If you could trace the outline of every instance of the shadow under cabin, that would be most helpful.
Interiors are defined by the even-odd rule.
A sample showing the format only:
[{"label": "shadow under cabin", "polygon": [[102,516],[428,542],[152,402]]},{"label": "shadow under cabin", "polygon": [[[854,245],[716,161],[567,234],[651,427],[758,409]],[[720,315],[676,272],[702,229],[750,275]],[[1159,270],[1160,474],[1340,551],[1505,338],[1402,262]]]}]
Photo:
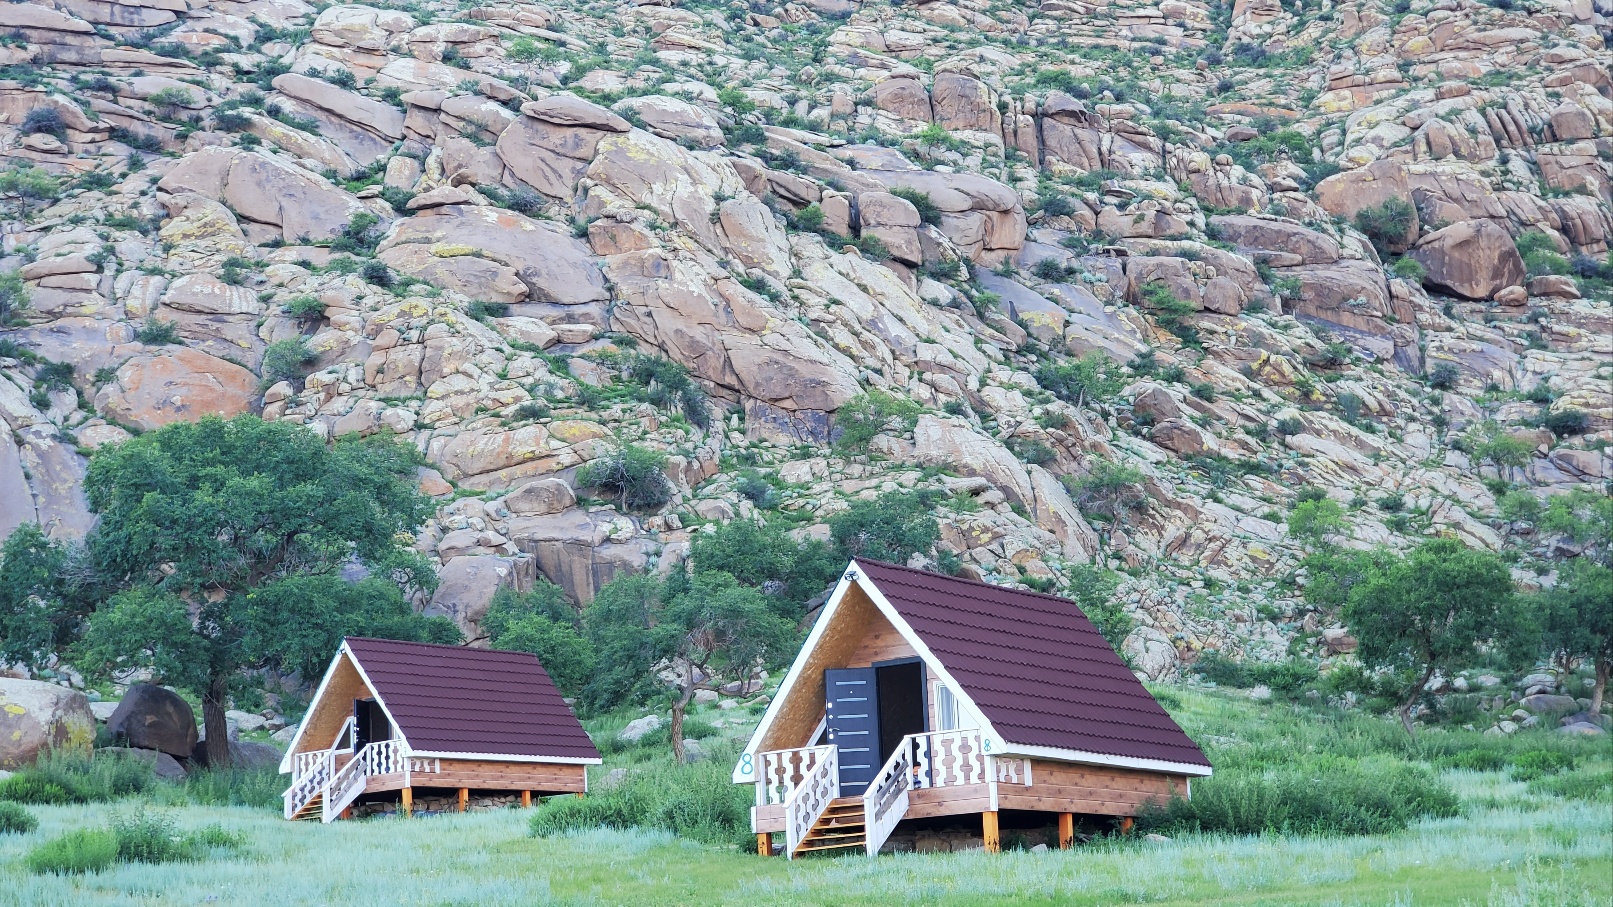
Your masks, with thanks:
[{"label": "shadow under cabin", "polygon": [[1191,779],[1211,775],[1211,766],[1199,747],[1179,728],[1073,601],[869,560],[851,561],[733,771],[734,783],[755,785],[752,825],[759,853],[796,856],[812,853],[979,847],[996,852],[1007,841],[1069,847],[1081,830],[1127,829],[1144,804],[1191,796]]},{"label": "shadow under cabin", "polygon": [[530,806],[534,798],[568,793],[581,796],[587,791],[587,767],[602,762],[597,750],[535,655],[444,645],[349,637],[343,641],[322,680],[279,768],[291,778],[283,796],[285,819],[327,821],[383,813],[416,814],[513,805]]}]

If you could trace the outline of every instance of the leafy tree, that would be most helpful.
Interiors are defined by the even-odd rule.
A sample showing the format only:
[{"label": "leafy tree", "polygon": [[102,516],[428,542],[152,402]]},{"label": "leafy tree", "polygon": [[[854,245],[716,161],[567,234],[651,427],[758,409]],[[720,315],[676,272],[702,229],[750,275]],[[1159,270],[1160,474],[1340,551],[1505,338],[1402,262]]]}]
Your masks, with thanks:
[{"label": "leafy tree", "polygon": [[266,386],[282,381],[297,378],[309,364],[316,360],[317,355],[310,347],[305,338],[299,336],[273,341],[265,350],[261,367],[263,381]]},{"label": "leafy tree", "polygon": [[44,170],[26,163],[0,173],[0,195],[16,197],[20,203],[21,214],[26,218],[36,202],[53,201],[61,196],[60,182]]},{"label": "leafy tree", "polygon": [[868,442],[881,433],[887,431],[911,431],[922,408],[908,399],[891,395],[876,389],[860,395],[847,402],[835,413],[834,424],[837,434],[834,444],[835,449],[843,453],[866,454]]},{"label": "leafy tree", "polygon": [[1360,640],[1359,657],[1369,666],[1408,672],[1415,678],[1397,712],[1409,735],[1414,733],[1410,714],[1435,672],[1455,668],[1476,658],[1486,641],[1512,645],[1521,637],[1513,585],[1508,567],[1495,555],[1471,549],[1454,539],[1442,538],[1427,541],[1404,557],[1387,556],[1350,589],[1343,616]]},{"label": "leafy tree", "polygon": [[613,705],[654,681],[657,667],[665,665],[676,692],[672,707],[670,734],[676,760],[685,760],[682,729],[688,706],[697,690],[719,686],[727,680],[747,681],[759,666],[778,664],[793,656],[797,641],[793,622],[780,616],[760,592],[721,572],[701,572],[688,579],[678,575],[664,583],[652,575],[624,576],[604,586],[584,612],[584,624],[599,656],[599,666],[585,693],[593,704]]},{"label": "leafy tree", "polygon": [[1492,464],[1504,478],[1528,465],[1533,455],[1534,445],[1526,440],[1512,435],[1496,421],[1489,420],[1465,432],[1461,445],[1474,459]]},{"label": "leafy tree", "polygon": [[[194,424],[177,423],[96,453],[84,479],[88,503],[101,519],[88,544],[101,581],[119,591],[92,613],[80,654],[86,664],[103,669],[143,666],[201,696],[210,765],[229,762],[225,712],[232,682],[245,667],[273,665],[302,668],[315,663],[309,653],[345,632],[383,629],[392,635],[441,639],[440,623],[411,620],[373,584],[348,591],[329,580],[353,564],[396,586],[428,589],[435,580],[409,547],[409,538],[431,510],[414,481],[420,455],[410,446],[383,439],[343,439],[330,446],[303,427],[245,416],[226,421],[211,417]],[[325,615],[288,616],[306,596],[322,602]]]},{"label": "leafy tree", "polygon": [[[743,519],[720,525],[713,532],[696,535],[690,553],[695,570],[724,572],[772,597],[795,606],[812,599],[834,583],[847,559],[827,543],[813,539],[798,541],[790,536],[781,522],[759,524]],[[798,616],[798,609],[779,609],[782,614]]]},{"label": "leafy tree", "polygon": [[1543,596],[1543,628],[1547,647],[1569,659],[1584,659],[1593,662],[1595,677],[1589,712],[1599,715],[1610,675],[1613,671],[1613,569],[1585,559],[1565,563],[1560,571],[1557,585]]},{"label": "leafy tree", "polygon": [[1040,366],[1034,375],[1038,383],[1060,399],[1079,407],[1092,402],[1107,402],[1117,394],[1124,384],[1120,365],[1105,355],[1094,351],[1086,353],[1074,361]]},{"label": "leafy tree", "polygon": [[1387,255],[1404,251],[1407,243],[1407,237],[1415,221],[1416,211],[1411,202],[1393,196],[1379,205],[1361,209],[1355,216],[1354,223],[1357,229],[1368,238],[1381,254]]},{"label": "leafy tree", "polygon": [[664,472],[667,460],[666,454],[634,444],[620,444],[605,455],[583,466],[577,475],[578,484],[587,487],[595,487],[612,492],[617,496],[619,506],[625,510],[653,511],[663,506],[672,498],[672,487]]},{"label": "leafy tree", "polygon": [[0,272],[0,328],[10,327],[20,322],[20,314],[29,307],[29,297],[26,286],[21,277],[19,271]]},{"label": "leafy tree", "polygon": [[1147,502],[1146,475],[1139,469],[1106,460],[1095,461],[1086,476],[1073,479],[1066,477],[1065,482],[1075,502],[1084,515],[1106,517],[1114,528],[1120,528],[1127,524],[1133,515],[1145,507]]},{"label": "leafy tree", "polygon": [[593,675],[597,662],[592,644],[579,628],[580,618],[557,585],[541,579],[534,588],[523,594],[505,588],[496,595],[481,624],[493,647],[499,649],[528,652],[537,655],[556,686],[565,696],[578,696]]},{"label": "leafy tree", "polygon": [[19,525],[0,547],[0,662],[38,664],[54,651],[71,642],[83,619],[93,606],[93,580],[81,549],[53,541],[34,523]]},{"label": "leafy tree", "polygon": [[1064,595],[1076,603],[1113,648],[1118,650],[1133,627],[1134,621],[1114,594],[1119,579],[1113,572],[1096,565],[1071,565],[1067,572],[1070,583]]},{"label": "leafy tree", "polygon": [[860,557],[900,564],[904,564],[915,554],[929,553],[940,538],[938,523],[933,514],[934,496],[925,493],[887,492],[874,499],[854,501],[848,510],[830,517],[829,522],[832,538],[842,553],[842,561]]},{"label": "leafy tree", "polygon": [[1330,537],[1343,532],[1346,526],[1342,509],[1339,504],[1327,498],[1318,500],[1304,501],[1296,506],[1288,518],[1288,533],[1295,537],[1305,539],[1314,544],[1324,544]]},{"label": "leafy tree", "polygon": [[1567,558],[1582,557],[1606,567],[1613,567],[1613,499],[1591,488],[1579,487],[1566,494],[1554,496],[1540,519],[1540,528],[1557,538],[1560,554]]}]

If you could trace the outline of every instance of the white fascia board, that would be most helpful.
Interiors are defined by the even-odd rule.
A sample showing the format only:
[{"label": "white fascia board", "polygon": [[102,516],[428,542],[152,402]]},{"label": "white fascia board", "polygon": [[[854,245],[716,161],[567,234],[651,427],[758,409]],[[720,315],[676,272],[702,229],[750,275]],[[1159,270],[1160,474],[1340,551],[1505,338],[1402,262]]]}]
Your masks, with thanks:
[{"label": "white fascia board", "polygon": [[324,694],[333,677],[335,671],[344,655],[350,656],[345,639],[332,659],[305,712],[304,718],[300,723],[280,763],[279,774],[286,774],[292,770],[292,759],[298,745],[301,740],[308,721]]},{"label": "white fascia board", "polygon": [[1003,755],[1008,755],[1047,759],[1055,761],[1173,773],[1201,777],[1211,776],[1213,771],[1210,767],[1199,765],[1135,757],[1126,757],[1053,747],[1010,744],[1004,746]]},{"label": "white fascia board", "polygon": [[376,685],[371,681],[358,658],[354,656],[345,639],[344,638],[343,649],[350,657],[354,666],[368,690],[374,695],[376,702],[380,704],[397,739],[408,747],[407,739],[401,727],[386,705]]},{"label": "white fascia board", "polygon": [[732,773],[732,781],[737,784],[755,783],[758,779],[755,763],[758,747],[776,719],[790,693],[798,682],[808,656],[818,645],[840,608],[845,594],[851,583],[849,577],[855,565],[855,560],[846,567],[813,627],[742,753]]},{"label": "white fascia board", "polygon": [[415,758],[461,759],[540,764],[569,764],[592,765],[602,764],[602,759],[597,757],[578,757],[534,756],[488,753],[479,753],[444,751],[418,751],[410,750],[409,757]]},{"label": "white fascia board", "polygon": [[[982,743],[986,755],[1006,755],[1006,743],[965,689],[950,673],[942,662],[868,577],[860,565],[856,565],[859,585],[881,612],[928,665],[948,686],[964,708],[964,714],[974,719],[974,723],[982,735]],[[960,714],[960,725],[967,727],[969,723]]]}]

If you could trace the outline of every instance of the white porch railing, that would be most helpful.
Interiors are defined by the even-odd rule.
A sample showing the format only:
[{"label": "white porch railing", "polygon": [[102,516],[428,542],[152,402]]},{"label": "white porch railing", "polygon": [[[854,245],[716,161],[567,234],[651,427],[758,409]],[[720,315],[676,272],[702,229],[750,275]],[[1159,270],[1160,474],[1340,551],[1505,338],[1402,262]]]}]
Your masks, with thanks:
[{"label": "white porch railing", "polygon": [[865,848],[869,856],[877,855],[892,832],[907,812],[909,804],[909,793],[913,780],[912,746],[907,738],[899,745],[864,793]]},{"label": "white porch railing", "polygon": [[757,785],[756,806],[782,805],[787,802],[795,791],[835,746],[822,746],[787,750],[764,752],[758,755],[761,771]]},{"label": "white porch railing", "polygon": [[923,789],[981,783],[991,780],[988,770],[988,758],[984,751],[982,735],[979,730],[954,730],[912,735],[905,738],[904,745],[911,747],[914,771],[913,787]]},{"label": "white porch railing", "polygon": [[797,849],[832,802],[839,797],[838,747],[832,745],[816,747],[812,767],[784,800],[786,825],[786,855],[792,860]]},{"label": "white porch railing", "polygon": [[369,743],[338,768],[339,756],[352,752],[351,743],[343,744],[343,739],[350,730],[351,719],[337,735],[338,744],[327,750],[294,754],[292,761],[292,781],[283,795],[285,819],[293,819],[321,795],[320,814],[322,822],[328,823],[334,820],[366,790],[368,778],[379,775],[403,774],[401,787],[411,787],[414,773],[434,774],[440,771],[440,760],[414,757],[404,741],[396,739]]}]

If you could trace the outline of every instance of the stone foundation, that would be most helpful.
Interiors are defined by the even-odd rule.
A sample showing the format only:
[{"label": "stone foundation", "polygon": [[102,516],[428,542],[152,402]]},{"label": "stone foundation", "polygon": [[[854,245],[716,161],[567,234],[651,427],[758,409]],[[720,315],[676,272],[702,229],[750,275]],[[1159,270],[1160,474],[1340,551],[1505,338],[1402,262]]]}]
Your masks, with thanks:
[{"label": "stone foundation", "polygon": [[[415,816],[458,812],[458,796],[452,793],[447,795],[415,796],[413,802],[413,812]],[[481,811],[516,807],[520,806],[521,798],[519,793],[497,794],[479,794],[473,793],[467,803],[467,811]],[[355,818],[397,814],[402,809],[401,798],[395,800],[353,804],[353,814]]]}]

